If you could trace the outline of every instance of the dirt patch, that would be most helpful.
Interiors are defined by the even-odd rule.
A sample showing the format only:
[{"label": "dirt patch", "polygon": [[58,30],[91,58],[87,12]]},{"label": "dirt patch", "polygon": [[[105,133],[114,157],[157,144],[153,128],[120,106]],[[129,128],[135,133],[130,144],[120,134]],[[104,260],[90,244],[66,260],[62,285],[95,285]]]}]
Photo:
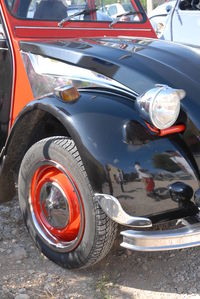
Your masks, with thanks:
[{"label": "dirt patch", "polygon": [[85,298],[105,299],[114,298],[127,298],[200,298],[200,267],[199,258],[200,252],[199,248],[195,248],[168,252],[147,253],[137,252],[131,252],[124,249],[120,248],[119,244],[121,240],[118,238],[112,251],[103,261],[89,269],[80,271],[69,271],[59,267],[44,257],[34,245],[25,228],[22,219],[17,200],[0,205],[0,299],[7,299],[11,298],[20,299],[45,298],[62,298],[66,299]]}]

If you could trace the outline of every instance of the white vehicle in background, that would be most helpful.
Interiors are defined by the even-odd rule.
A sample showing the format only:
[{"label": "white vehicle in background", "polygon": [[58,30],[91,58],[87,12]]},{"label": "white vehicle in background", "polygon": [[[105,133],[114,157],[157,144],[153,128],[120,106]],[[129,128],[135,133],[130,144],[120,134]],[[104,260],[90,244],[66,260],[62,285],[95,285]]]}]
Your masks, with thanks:
[{"label": "white vehicle in background", "polygon": [[158,6],[154,9],[148,15],[150,21],[152,25],[152,26],[157,34],[158,37],[160,38],[162,35],[163,30],[165,26],[165,25],[168,15],[170,12],[174,7],[176,3],[176,1],[168,1]]},{"label": "white vehicle in background", "polygon": [[160,15],[167,15],[170,10],[175,6],[176,2],[177,1],[171,0],[173,1],[167,1],[162,4],[157,6],[156,8],[152,10],[150,14],[148,16],[149,18]]},{"label": "white vehicle in background", "polygon": [[132,5],[129,3],[125,4],[127,3],[120,4],[122,3],[115,3],[113,4],[105,5],[105,8],[107,13],[110,17],[114,19],[118,17],[117,16],[126,13],[124,12],[132,11],[133,9]]},{"label": "white vehicle in background", "polygon": [[[119,16],[129,12],[133,12],[134,13],[135,11],[131,3],[112,3],[114,4],[109,4],[104,6],[104,7],[100,9],[105,13],[112,19],[114,20],[118,18]],[[136,19],[139,19],[138,15],[134,15],[135,14],[131,15],[126,15],[121,17],[120,20],[121,21],[123,21],[127,22],[136,21]]]},{"label": "white vehicle in background", "polygon": [[[156,18],[158,19],[162,15],[155,15],[149,18],[154,28],[158,35],[158,37],[163,39],[195,46],[200,46],[200,0],[177,0],[173,8],[168,7],[168,13],[166,9],[166,16],[162,18],[161,25],[159,22],[155,22]],[[167,4],[171,5],[172,1]]]},{"label": "white vehicle in background", "polygon": [[170,12],[168,17],[162,34],[164,39],[182,43],[191,45],[200,46],[200,0],[177,0],[175,7]]}]

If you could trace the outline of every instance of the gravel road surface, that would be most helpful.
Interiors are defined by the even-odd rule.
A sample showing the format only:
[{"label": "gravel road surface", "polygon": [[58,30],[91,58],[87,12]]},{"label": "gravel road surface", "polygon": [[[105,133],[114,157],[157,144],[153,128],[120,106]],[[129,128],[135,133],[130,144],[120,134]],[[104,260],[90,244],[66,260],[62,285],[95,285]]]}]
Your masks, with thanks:
[{"label": "gravel road surface", "polygon": [[0,205],[0,299],[7,299],[11,298],[20,299],[45,298],[61,298],[68,299],[83,298],[94,299],[143,298],[200,298],[200,249],[196,248],[167,252],[150,253],[130,252],[119,247],[120,237],[118,239],[111,253],[100,263],[87,270],[75,271],[69,271],[61,268],[45,258],[34,245],[25,228],[22,219],[17,200],[11,202]]}]

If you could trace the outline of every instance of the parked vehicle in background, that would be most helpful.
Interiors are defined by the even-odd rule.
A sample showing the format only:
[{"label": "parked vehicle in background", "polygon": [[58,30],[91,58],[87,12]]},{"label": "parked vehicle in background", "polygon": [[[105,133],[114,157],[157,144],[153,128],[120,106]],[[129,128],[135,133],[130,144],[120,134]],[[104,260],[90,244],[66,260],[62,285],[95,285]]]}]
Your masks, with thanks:
[{"label": "parked vehicle in background", "polygon": [[163,31],[163,37],[164,39],[182,43],[187,44],[193,45],[200,46],[200,0],[177,0],[175,7],[170,11],[165,27]]},{"label": "parked vehicle in background", "polygon": [[167,18],[167,17],[170,12],[174,7],[176,3],[176,1],[171,0],[173,1],[168,1],[158,6],[154,9],[151,12],[148,16],[151,23],[158,37],[161,37],[164,29]]},{"label": "parked vehicle in background", "polygon": [[[118,223],[122,224],[121,233],[123,240],[121,246],[132,250],[153,251],[177,249],[200,245],[200,218],[199,214],[200,202],[200,108],[199,93],[200,55],[187,47],[158,40],[154,31],[139,1],[123,2],[133,6],[132,10],[110,20],[99,19],[98,14],[106,5],[94,0],[87,1],[35,0],[0,0],[0,19],[2,25],[0,39],[0,174],[0,201],[11,200],[17,192],[24,221],[34,242],[45,256],[61,266],[69,269],[88,267],[100,261],[110,250],[116,237]],[[125,17],[131,15],[138,16],[128,21]]]},{"label": "parked vehicle in background", "polygon": [[[162,6],[164,8],[167,10],[165,15],[160,15],[160,8],[154,10],[153,17],[152,14],[149,18],[155,31],[157,32],[159,38],[167,40],[186,44],[191,45],[200,46],[200,0],[177,0],[176,2],[172,1]],[[157,14],[156,16],[155,11]]]},{"label": "parked vehicle in background", "polygon": [[[112,3],[114,4],[104,5],[106,6],[102,7],[102,11],[106,13],[108,16],[114,20],[118,18],[118,16],[125,14],[129,12],[133,12],[134,13],[135,11],[131,3],[120,3],[120,1],[117,3]],[[120,21],[130,21],[139,20],[137,15],[126,15],[120,17]]]}]

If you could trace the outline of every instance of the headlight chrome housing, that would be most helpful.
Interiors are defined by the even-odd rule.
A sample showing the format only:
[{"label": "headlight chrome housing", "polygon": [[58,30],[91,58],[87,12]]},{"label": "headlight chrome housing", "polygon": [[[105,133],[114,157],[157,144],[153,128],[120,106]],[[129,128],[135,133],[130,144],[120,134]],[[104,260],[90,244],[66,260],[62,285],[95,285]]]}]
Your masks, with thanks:
[{"label": "headlight chrome housing", "polygon": [[146,120],[151,122],[155,127],[161,130],[171,127],[176,121],[179,115],[180,111],[180,102],[186,95],[185,91],[181,89],[174,89],[166,85],[156,85],[156,86],[137,98],[137,104],[141,112]]}]

